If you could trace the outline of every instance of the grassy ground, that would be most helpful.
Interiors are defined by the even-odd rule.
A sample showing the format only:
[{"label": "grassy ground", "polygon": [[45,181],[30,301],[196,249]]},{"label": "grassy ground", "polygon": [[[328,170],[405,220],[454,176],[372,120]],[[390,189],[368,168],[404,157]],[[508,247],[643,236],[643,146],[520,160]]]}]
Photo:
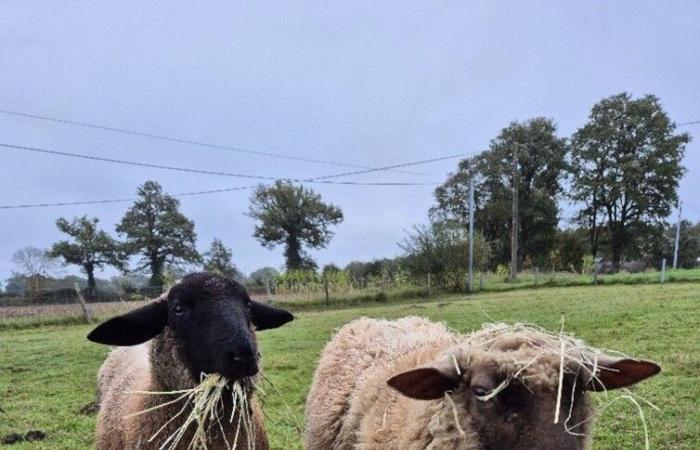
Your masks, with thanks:
[{"label": "grassy ground", "polygon": [[[301,449],[296,423],[301,425],[304,400],[318,355],[336,328],[358,316],[393,317],[420,315],[445,322],[459,331],[468,332],[488,321],[528,321],[557,331],[562,315],[566,321],[566,329],[592,344],[655,360],[664,368],[663,374],[638,386],[634,391],[657,405],[661,412],[645,408],[653,449],[700,449],[700,409],[696,406],[700,395],[700,285],[678,283],[666,285],[571,287],[484,294],[472,298],[451,297],[432,302],[301,313],[296,321],[280,329],[260,333],[265,372],[289,405],[290,410],[268,384],[262,384],[267,394],[263,399],[268,417],[268,431],[275,449]],[[89,343],[84,338],[90,327],[83,325],[56,325],[32,328],[0,330],[0,408],[0,438],[8,433],[39,429],[48,432],[48,440],[41,443],[20,443],[7,448],[20,449],[69,449],[90,448],[93,442],[94,416],[80,414],[80,408],[93,399],[95,374],[108,349]],[[596,449],[643,449],[643,434],[634,405],[619,403],[599,417],[594,443]]]}]

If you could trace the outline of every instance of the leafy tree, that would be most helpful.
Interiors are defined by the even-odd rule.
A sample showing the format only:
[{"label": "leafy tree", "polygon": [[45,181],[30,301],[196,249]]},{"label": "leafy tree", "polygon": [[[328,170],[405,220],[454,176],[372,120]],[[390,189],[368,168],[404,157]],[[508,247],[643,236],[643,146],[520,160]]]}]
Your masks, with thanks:
[{"label": "leafy tree", "polygon": [[327,275],[331,275],[337,272],[340,272],[341,270],[338,266],[332,263],[329,263],[324,266],[322,270],[322,273],[325,277]]},{"label": "leafy tree", "polygon": [[222,241],[216,238],[212,242],[209,250],[205,254],[204,269],[210,272],[220,274],[228,277],[235,278],[239,276],[239,272],[232,261],[232,251],[224,245]]},{"label": "leafy tree", "polygon": [[148,181],[137,189],[138,198],[135,203],[126,213],[116,228],[119,233],[126,235],[125,248],[131,254],[141,254],[142,258],[136,270],[150,269],[151,277],[148,284],[153,288],[163,288],[163,271],[166,264],[179,264],[185,262],[196,263],[201,261],[201,257],[195,248],[196,236],[194,229],[194,222],[185,217],[179,210],[179,201],[171,196],[163,192],[161,185],[153,181]]},{"label": "leafy tree", "polygon": [[94,297],[96,284],[94,274],[95,269],[101,269],[106,265],[111,265],[123,270],[126,262],[126,255],[121,251],[120,244],[105,232],[97,229],[98,218],[91,219],[86,216],[82,216],[70,222],[64,218],[59,218],[56,222],[57,228],[73,238],[72,242],[64,240],[55,243],[50,251],[50,256],[63,258],[66,264],[80,265],[87,276],[87,288],[89,296]]},{"label": "leafy tree", "polygon": [[49,276],[58,266],[57,260],[50,255],[47,250],[29,246],[16,251],[11,258],[12,263],[16,265],[19,269],[19,273],[24,276],[28,286],[25,287],[29,292],[31,298],[36,299],[43,288],[46,280]]},{"label": "leafy tree", "polygon": [[489,149],[474,157],[461,161],[457,172],[435,191],[437,205],[431,209],[431,217],[436,218],[444,217],[466,223],[468,219],[468,190],[470,179],[474,177],[475,193],[475,226],[491,244],[494,253],[493,264],[506,264],[510,259],[512,216],[512,195],[514,150],[518,152],[519,247],[518,261],[527,259],[542,267],[546,265],[554,245],[553,238],[559,222],[557,198],[562,192],[561,182],[566,172],[565,156],[567,149],[566,140],[556,136],[556,126],[551,119],[539,117],[521,123],[513,122],[491,141]]},{"label": "leafy tree", "polygon": [[258,286],[268,286],[270,282],[277,280],[280,275],[279,271],[274,268],[270,267],[264,267],[254,271],[249,275],[248,279],[251,284]]},{"label": "leafy tree", "polygon": [[685,146],[690,140],[688,133],[675,134],[675,125],[670,119],[655,96],[649,95],[634,100],[628,93],[622,93],[604,99],[593,106],[588,123],[574,134],[571,145],[572,198],[584,205],[579,213],[579,220],[590,229],[589,239],[593,255],[597,256],[601,235],[605,231],[608,236],[613,269],[618,271],[625,254],[633,250],[635,238],[643,240],[649,223],[659,222],[669,215],[672,206],[677,200],[677,186],[685,170],[681,163]]},{"label": "leafy tree", "polygon": [[367,262],[357,261],[353,261],[347,264],[344,270],[349,273],[352,280],[362,282],[374,277],[378,277],[387,274],[393,278],[400,272],[403,259],[401,257],[392,259],[388,258],[377,259]]},{"label": "leafy tree", "polygon": [[[442,221],[434,221],[426,225],[414,225],[400,246],[406,254],[405,264],[413,274],[423,276],[429,274],[434,278],[436,285],[458,290],[463,285],[467,273],[468,251],[468,233],[464,226],[455,221],[444,220]],[[476,233],[474,241],[474,268],[478,270],[486,267],[491,256],[491,250],[487,242],[480,233]]]},{"label": "leafy tree", "polygon": [[333,234],[329,227],[343,221],[343,214],[338,207],[324,202],[319,194],[303,186],[296,186],[287,181],[279,180],[270,186],[259,186],[252,195],[248,215],[260,222],[255,228],[254,235],[265,247],[272,248],[281,244],[285,244],[286,269],[291,270],[316,270],[316,265],[304,251],[303,246],[314,248],[326,248]]},{"label": "leafy tree", "polygon": [[574,272],[582,272],[584,268],[584,259],[587,253],[587,248],[586,229],[576,229],[558,230],[554,238],[555,242],[555,248],[552,253],[551,258],[552,267],[556,270],[562,270]]},{"label": "leafy tree", "polygon": [[[694,224],[688,220],[682,220],[680,230],[678,254],[678,268],[691,268],[695,267],[700,256],[700,222]],[[672,263],[675,243],[676,225],[672,224],[663,230],[663,234],[659,240],[662,244],[658,250],[658,254],[653,255],[657,265],[661,258],[666,258],[669,268]]]}]

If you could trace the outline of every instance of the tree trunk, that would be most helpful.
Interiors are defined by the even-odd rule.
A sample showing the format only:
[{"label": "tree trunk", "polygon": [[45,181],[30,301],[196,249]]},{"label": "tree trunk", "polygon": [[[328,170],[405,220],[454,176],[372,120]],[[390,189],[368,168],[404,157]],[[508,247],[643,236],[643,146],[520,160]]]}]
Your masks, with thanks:
[{"label": "tree trunk", "polygon": [[149,294],[154,296],[158,296],[161,292],[164,284],[162,272],[162,265],[157,261],[152,260],[150,264],[151,270],[151,276],[149,280],[149,286],[154,291]]},{"label": "tree trunk", "polygon": [[285,256],[286,260],[286,265],[288,270],[293,270],[302,268],[303,264],[303,260],[301,254],[301,245],[299,241],[296,236],[289,235],[286,240]]},{"label": "tree trunk", "polygon": [[84,266],[87,276],[87,296],[89,300],[94,300],[96,291],[96,284],[94,276],[94,267],[89,264]]},{"label": "tree trunk", "polygon": [[612,268],[614,272],[619,272],[621,267],[621,263],[623,258],[624,240],[624,233],[621,226],[617,227],[613,227],[611,234]]}]

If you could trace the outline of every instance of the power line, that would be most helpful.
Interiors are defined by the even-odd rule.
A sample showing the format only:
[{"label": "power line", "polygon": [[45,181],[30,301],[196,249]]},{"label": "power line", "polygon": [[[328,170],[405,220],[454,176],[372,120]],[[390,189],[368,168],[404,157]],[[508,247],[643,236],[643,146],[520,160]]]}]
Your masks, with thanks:
[{"label": "power line", "polygon": [[696,121],[691,121],[678,124],[676,125],[679,126],[686,126],[691,125],[700,124],[700,120],[694,120]]},{"label": "power line", "polygon": [[[458,154],[404,163],[369,169],[346,172],[304,179],[263,175],[257,175],[189,168],[110,158],[67,152],[4,143],[0,143],[0,147],[8,148],[23,151],[84,159],[116,164],[158,169],[207,175],[264,180],[286,179],[295,182],[326,183],[324,180],[383,171],[388,171],[392,169],[413,166],[466,156],[468,154]],[[326,182],[331,184],[410,185],[433,185],[437,183],[375,183],[353,182],[336,182]]]},{"label": "power line", "polygon": [[[359,171],[336,174],[303,179],[286,179],[294,182],[304,182],[324,184],[360,186],[419,186],[434,185],[438,183],[417,183],[381,182],[330,181],[330,178],[369,173],[396,168],[429,163],[470,155],[472,153],[464,153],[411,162],[396,164],[388,166]],[[100,161],[111,162],[122,164],[135,165],[142,167],[151,167],[168,170],[174,170],[210,174],[225,174],[229,176],[242,175],[238,174],[219,173],[186,168],[166,166],[96,157],[89,155],[75,154],[15,145],[0,143],[0,146],[21,150],[36,151],[40,153],[57,154],[63,156],[73,156],[88,159],[96,159]],[[6,205],[0,205],[0,209],[17,209],[64,206],[73,206],[130,202],[135,201],[134,197],[111,199],[64,202]],[[171,194],[175,197],[181,197],[205,195],[253,189],[259,185],[251,185],[228,188]],[[260,177],[264,179],[271,180],[285,179],[281,177]],[[246,175],[246,177],[258,177],[251,175]]]},{"label": "power line", "polygon": [[[91,205],[96,204],[122,203],[135,201],[135,198],[121,198],[117,199],[93,200],[68,202],[44,203],[10,205],[0,205],[0,209],[16,209],[35,208],[46,207],[69,206]],[[252,186],[246,186],[200,191],[171,194],[169,195],[173,197],[182,197],[204,195],[252,189],[258,186],[254,185]]]},{"label": "power line", "polygon": [[[319,164],[347,167],[359,169],[374,169],[374,167],[342,162],[296,156],[287,155],[276,153],[251,150],[233,146],[215,144],[199,141],[179,138],[162,135],[91,123],[71,120],[41,115],[20,112],[0,109],[0,113],[8,115],[52,122],[61,124],[88,128],[142,137],[175,143],[229,151],[260,156],[307,162]],[[392,170],[396,172],[417,175],[431,175],[425,173],[395,170]]]}]

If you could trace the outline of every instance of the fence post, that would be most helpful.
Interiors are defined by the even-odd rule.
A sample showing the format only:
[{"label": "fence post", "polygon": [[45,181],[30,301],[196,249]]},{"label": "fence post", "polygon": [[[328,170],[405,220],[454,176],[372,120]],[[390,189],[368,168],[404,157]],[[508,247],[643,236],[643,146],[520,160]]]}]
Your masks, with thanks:
[{"label": "fence post", "polygon": [[662,261],[662,265],[660,277],[660,282],[662,285],[665,281],[666,262],[666,258],[663,258]]},{"label": "fence post", "polygon": [[327,279],[324,275],[324,285],[325,297],[325,301],[326,307],[328,307],[330,303],[329,292],[329,284]]},{"label": "fence post", "polygon": [[82,309],[84,317],[86,322],[89,323],[91,322],[91,317],[88,309],[87,308],[86,304],[79,287],[78,282],[74,283],[74,288],[76,292],[78,301]]}]

